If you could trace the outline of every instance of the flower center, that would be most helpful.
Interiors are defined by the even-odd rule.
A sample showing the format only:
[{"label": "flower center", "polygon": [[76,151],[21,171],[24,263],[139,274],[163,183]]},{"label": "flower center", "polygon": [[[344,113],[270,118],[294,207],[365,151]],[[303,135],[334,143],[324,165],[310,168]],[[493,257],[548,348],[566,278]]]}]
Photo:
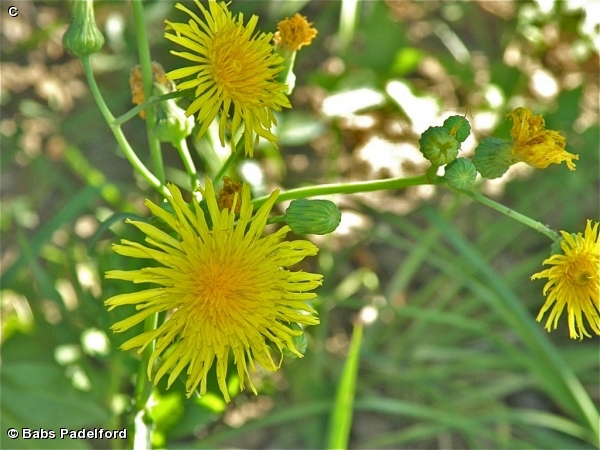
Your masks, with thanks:
[{"label": "flower center", "polygon": [[248,70],[252,70],[247,61],[248,56],[243,54],[244,49],[248,50],[243,44],[243,32],[237,28],[226,28],[214,34],[213,48],[211,54],[211,63],[215,84],[223,90],[224,95],[235,100],[247,93],[246,84],[248,76]]},{"label": "flower center", "polygon": [[598,268],[593,265],[592,261],[585,257],[581,256],[570,263],[567,272],[568,279],[572,285],[580,285],[580,286],[592,283],[597,276],[597,272]]},{"label": "flower center", "polygon": [[206,313],[215,326],[225,317],[240,317],[248,313],[255,305],[252,300],[260,291],[260,284],[264,277],[259,268],[248,259],[244,252],[237,252],[226,244],[219,248],[213,248],[203,261],[199,268],[196,280],[196,292],[197,300],[196,307]]}]

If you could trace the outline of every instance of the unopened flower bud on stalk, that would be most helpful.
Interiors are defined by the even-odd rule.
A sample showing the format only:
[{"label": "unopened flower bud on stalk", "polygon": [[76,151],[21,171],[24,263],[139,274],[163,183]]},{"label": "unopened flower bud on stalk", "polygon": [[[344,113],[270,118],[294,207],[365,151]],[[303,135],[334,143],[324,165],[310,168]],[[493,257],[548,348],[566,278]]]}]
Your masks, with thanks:
[{"label": "unopened flower bud on stalk", "polygon": [[464,117],[455,115],[448,118],[444,121],[443,126],[445,128],[449,131],[450,135],[455,136],[459,142],[464,142],[470,134],[471,128],[469,122]]},{"label": "unopened flower bud on stalk", "polygon": [[444,177],[450,186],[460,189],[469,189],[474,184],[477,175],[477,171],[474,164],[469,160],[465,158],[458,158],[445,167]]},{"label": "unopened flower bud on stalk", "polygon": [[460,147],[460,143],[456,136],[452,135],[448,129],[438,126],[436,127],[429,127],[421,136],[419,140],[420,150],[429,161],[438,166],[441,166],[449,163],[456,159]]},{"label": "unopened flower bud on stalk", "polygon": [[63,36],[63,46],[76,56],[81,58],[97,52],[101,49],[104,44],[104,37],[96,25],[95,20],[93,6],[93,0],[72,0],[71,20],[68,28]]},{"label": "unopened flower bud on stalk", "polygon": [[337,206],[332,202],[328,200],[318,200],[298,199],[291,202],[290,206],[286,209],[285,221],[291,228],[296,235],[312,234],[324,235],[333,232],[337,228],[341,221],[341,212]]},{"label": "unopened flower bud on stalk", "polygon": [[194,127],[195,122],[193,116],[187,117],[184,110],[178,106],[172,98],[158,104],[156,108],[156,121],[153,128],[153,132],[157,139],[163,142],[169,142],[175,145],[190,135]]}]

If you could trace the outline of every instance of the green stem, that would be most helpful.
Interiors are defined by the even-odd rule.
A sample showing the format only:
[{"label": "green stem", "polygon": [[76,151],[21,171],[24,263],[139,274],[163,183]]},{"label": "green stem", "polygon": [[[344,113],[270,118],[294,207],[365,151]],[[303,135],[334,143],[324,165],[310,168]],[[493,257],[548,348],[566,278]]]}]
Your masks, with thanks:
[{"label": "green stem", "polygon": [[279,215],[268,217],[266,223],[269,224],[285,222],[286,216],[284,213],[283,215]]},{"label": "green stem", "polygon": [[225,174],[234,161],[239,157],[242,151],[242,148],[244,144],[244,139],[240,138],[236,145],[236,151],[230,155],[218,172],[213,179],[213,184],[218,183]]},{"label": "green stem", "polygon": [[447,186],[446,187],[453,191],[467,196],[523,224],[545,235],[556,242],[559,238],[558,234],[545,225],[511,209],[484,196],[469,190],[460,189]]},{"label": "green stem", "polygon": [[[144,88],[144,98],[148,99],[152,96],[153,84],[152,65],[146,30],[142,0],[132,0],[133,15],[136,32],[136,39],[140,61]],[[154,135],[152,130],[155,122],[155,111],[153,107],[146,110],[146,127],[149,149],[155,174],[163,185],[165,181],[165,175],[162,157],[160,142]]]},{"label": "green stem", "polygon": [[165,94],[151,97],[143,103],[136,106],[127,112],[112,121],[112,125],[119,126],[125,123],[140,113],[141,111],[149,109],[150,107],[167,100],[182,97],[184,92],[180,91],[176,91]]},{"label": "green stem", "polygon": [[[147,370],[150,358],[154,350],[155,346],[154,341],[144,349],[138,370],[134,395],[134,401],[136,414],[135,423],[135,443],[142,448],[151,449],[152,429],[151,418],[147,406],[152,390],[152,385],[148,379]],[[144,320],[144,333],[156,329],[158,322],[158,311]]]},{"label": "green stem", "polygon": [[[148,383],[147,369],[150,358],[154,350],[154,342],[153,342],[144,349],[138,370],[134,397],[136,410],[140,411],[145,408],[148,399],[152,389],[152,384]],[[158,313],[155,313],[145,319],[144,326],[144,332],[148,332],[153,330],[156,328],[158,321]]]},{"label": "green stem", "polygon": [[[292,189],[281,193],[277,198],[276,203],[288,200],[326,195],[341,194],[347,194],[396,189],[401,189],[412,186],[432,184],[442,184],[442,179],[428,181],[425,175],[420,176],[404,178],[393,178],[389,179],[346,183],[326,184]],[[255,207],[259,207],[267,200],[269,196],[264,196],[251,200]]]},{"label": "green stem", "polygon": [[182,160],[186,170],[190,178],[191,186],[191,192],[195,191],[199,187],[199,183],[196,169],[188,148],[186,140],[182,138],[182,140],[174,144],[177,149]]},{"label": "green stem", "polygon": [[111,113],[106,104],[93,75],[89,55],[81,59],[85,74],[92,94],[101,112],[119,145],[128,160],[141,176],[155,189],[164,197],[170,197],[170,193],[161,182],[139,159],[131,147],[123,133],[119,125],[114,125],[114,117]]}]

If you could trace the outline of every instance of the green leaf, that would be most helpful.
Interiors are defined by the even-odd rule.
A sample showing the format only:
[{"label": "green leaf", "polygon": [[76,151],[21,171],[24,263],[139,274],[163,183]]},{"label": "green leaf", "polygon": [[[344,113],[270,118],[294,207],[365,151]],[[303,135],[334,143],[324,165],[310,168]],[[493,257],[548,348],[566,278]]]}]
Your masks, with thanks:
[{"label": "green leaf", "polygon": [[333,449],[348,448],[348,444],[353,415],[353,407],[356,384],[358,372],[359,360],[363,328],[361,323],[355,325],[353,334],[347,359],[342,372],[342,376],[339,384],[329,426],[329,431],[328,448]]}]

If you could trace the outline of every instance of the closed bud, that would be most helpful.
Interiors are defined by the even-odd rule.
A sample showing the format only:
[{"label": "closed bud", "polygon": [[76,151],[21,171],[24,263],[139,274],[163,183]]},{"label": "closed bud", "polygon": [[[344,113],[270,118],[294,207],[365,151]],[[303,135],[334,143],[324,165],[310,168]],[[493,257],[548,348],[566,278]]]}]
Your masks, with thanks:
[{"label": "closed bud", "polygon": [[429,127],[421,136],[419,140],[420,149],[424,156],[435,165],[440,166],[447,164],[456,159],[460,147],[460,143],[456,136],[451,135],[447,128],[441,127]]},{"label": "closed bud", "polygon": [[485,178],[492,179],[500,177],[507,171],[510,166],[518,161],[512,153],[512,143],[498,138],[487,137],[479,143],[475,150],[475,154],[473,158],[473,162],[478,172]]},{"label": "closed bud", "polygon": [[187,117],[184,110],[178,107],[173,98],[158,104],[156,108],[156,121],[153,128],[153,132],[156,138],[163,142],[169,142],[174,145],[184,139],[191,134],[194,126],[194,116]]},{"label": "closed bud", "polygon": [[468,189],[473,185],[476,179],[477,173],[475,166],[469,159],[463,158],[458,158],[445,167],[444,177],[450,186],[461,189]]},{"label": "closed bud", "polygon": [[292,201],[286,212],[285,221],[291,228],[294,233],[299,235],[312,234],[324,235],[333,232],[339,226],[341,219],[341,212],[337,206],[332,202],[328,200],[317,200],[300,199]]},{"label": "closed bud", "polygon": [[104,43],[104,38],[97,26],[95,20],[93,6],[93,0],[72,0],[71,20],[68,28],[63,36],[63,46],[70,51],[74,55],[81,58],[97,52],[101,49]]},{"label": "closed bud", "polygon": [[450,135],[455,136],[457,140],[461,143],[465,141],[470,134],[471,128],[469,123],[464,117],[456,115],[448,118],[444,121],[443,126],[445,128],[449,131]]}]

